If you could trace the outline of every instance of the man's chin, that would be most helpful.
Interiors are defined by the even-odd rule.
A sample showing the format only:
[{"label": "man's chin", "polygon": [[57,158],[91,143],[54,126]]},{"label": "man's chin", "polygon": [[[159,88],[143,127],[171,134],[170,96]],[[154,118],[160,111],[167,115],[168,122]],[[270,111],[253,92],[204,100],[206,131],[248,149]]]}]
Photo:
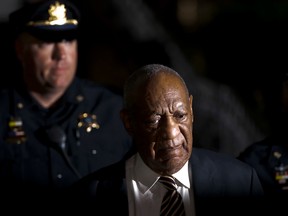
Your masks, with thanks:
[{"label": "man's chin", "polygon": [[171,149],[169,150],[162,150],[158,152],[158,157],[161,158],[161,161],[177,160],[181,160],[181,159],[183,156],[183,154],[181,150],[179,149],[175,149],[171,150]]},{"label": "man's chin", "polygon": [[161,167],[162,167],[161,169],[162,171],[165,170],[165,173],[170,174],[172,174],[178,172],[182,167],[185,163],[182,162],[186,159],[185,158],[177,156],[173,157],[168,158],[170,159],[161,160]]}]

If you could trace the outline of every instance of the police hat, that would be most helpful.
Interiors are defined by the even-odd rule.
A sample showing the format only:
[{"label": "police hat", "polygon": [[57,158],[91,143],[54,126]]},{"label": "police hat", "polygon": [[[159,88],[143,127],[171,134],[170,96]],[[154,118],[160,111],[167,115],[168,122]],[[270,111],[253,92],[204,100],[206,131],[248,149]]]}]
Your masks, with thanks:
[{"label": "police hat", "polygon": [[27,4],[22,7],[16,11],[11,13],[9,17],[9,21],[12,32],[15,38],[22,32],[27,32],[39,39],[46,41],[60,41],[64,39],[68,40],[72,40],[77,38],[80,14],[77,8],[71,3],[67,1],[63,0],[49,0],[47,1],[43,1],[36,3]]}]

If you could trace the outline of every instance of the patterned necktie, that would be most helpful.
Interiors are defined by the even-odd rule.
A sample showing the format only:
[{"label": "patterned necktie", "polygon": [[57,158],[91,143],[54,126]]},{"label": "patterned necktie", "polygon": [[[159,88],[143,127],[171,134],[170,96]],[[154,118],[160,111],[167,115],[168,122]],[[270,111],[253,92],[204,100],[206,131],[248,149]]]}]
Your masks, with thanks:
[{"label": "patterned necktie", "polygon": [[175,182],[175,179],[171,176],[161,176],[158,181],[161,182],[168,191],[166,193],[162,201],[161,207],[160,216],[184,216],[185,214],[184,206],[183,201],[181,196],[177,191],[177,186]]}]

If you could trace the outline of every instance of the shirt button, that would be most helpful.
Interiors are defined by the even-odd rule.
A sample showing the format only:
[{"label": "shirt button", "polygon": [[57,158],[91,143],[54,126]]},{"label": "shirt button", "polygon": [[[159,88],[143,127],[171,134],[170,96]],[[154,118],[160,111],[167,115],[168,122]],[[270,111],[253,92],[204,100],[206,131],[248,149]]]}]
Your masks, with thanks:
[{"label": "shirt button", "polygon": [[96,155],[97,154],[97,150],[93,149],[92,152],[93,155]]},{"label": "shirt button", "polygon": [[60,179],[62,179],[63,175],[62,177],[62,174],[58,173],[60,174],[57,174],[57,178]]}]

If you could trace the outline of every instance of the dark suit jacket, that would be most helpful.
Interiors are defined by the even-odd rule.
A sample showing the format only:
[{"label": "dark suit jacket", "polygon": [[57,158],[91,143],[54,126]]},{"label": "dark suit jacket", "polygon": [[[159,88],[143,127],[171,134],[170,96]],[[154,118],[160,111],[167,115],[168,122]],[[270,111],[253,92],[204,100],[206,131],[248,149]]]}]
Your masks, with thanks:
[{"label": "dark suit jacket", "polygon": [[[252,167],[239,161],[232,157],[206,150],[193,148],[193,152],[189,162],[192,172],[192,178],[194,190],[196,215],[206,215],[210,213],[215,213],[225,215],[236,215],[242,213],[252,213],[252,209],[257,210],[259,203],[263,194],[263,191],[256,173]],[[128,209],[127,190],[125,180],[125,160],[110,166],[109,166],[84,178],[75,184],[69,191],[69,198],[73,200],[73,211],[79,207],[87,212],[92,211],[105,215],[128,215]]]}]

